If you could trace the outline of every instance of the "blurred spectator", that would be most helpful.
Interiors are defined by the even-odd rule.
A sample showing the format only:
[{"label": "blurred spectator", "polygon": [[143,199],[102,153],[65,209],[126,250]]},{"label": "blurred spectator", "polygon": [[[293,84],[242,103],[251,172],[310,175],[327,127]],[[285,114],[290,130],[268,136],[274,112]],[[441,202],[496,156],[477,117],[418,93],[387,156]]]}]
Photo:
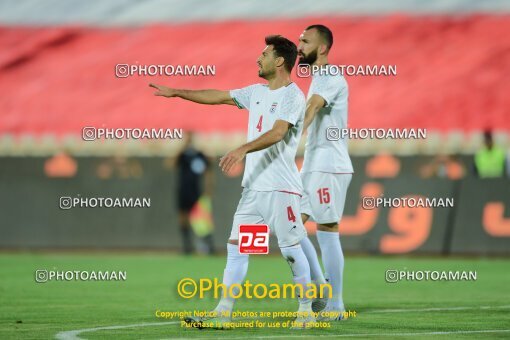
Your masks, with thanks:
[{"label": "blurred spectator", "polygon": [[420,177],[425,178],[431,178],[435,177],[448,179],[453,180],[459,180],[465,176],[465,167],[462,163],[457,157],[450,155],[439,155],[434,157],[430,162],[420,167],[419,171]]},{"label": "blurred spectator", "polygon": [[[193,143],[193,134],[189,132],[185,134],[185,144],[183,149],[177,157],[176,164],[178,171],[178,182],[177,189],[179,216],[179,222],[183,244],[183,253],[188,254],[193,253],[194,249],[192,235],[192,228],[191,213],[199,202],[202,196],[206,196],[197,207],[205,213],[210,212],[210,198],[212,194],[212,172],[210,167],[210,163],[203,153],[194,148]],[[214,254],[214,248],[212,234],[212,221],[207,228],[200,228],[200,232],[198,232],[206,246],[206,252],[210,254]],[[204,190],[202,190],[202,178],[204,181]]]},{"label": "blurred spectator", "polygon": [[486,131],[484,134],[484,146],[475,155],[475,171],[479,178],[488,178],[503,177],[505,172],[505,153],[503,149],[495,145],[494,144],[492,135],[491,131]]},{"label": "blurred spectator", "polygon": [[56,154],[52,157],[46,160],[44,166],[44,171],[47,177],[52,177],[69,178],[75,176],[78,168],[76,160],[66,152],[63,151]]},{"label": "blurred spectator", "polygon": [[510,177],[510,149],[507,154],[506,165],[506,174],[509,179]]},{"label": "blurred spectator", "polygon": [[392,155],[385,152],[381,152],[374,156],[367,161],[366,168],[366,176],[373,178],[393,178],[397,177],[400,171],[401,167],[400,160],[396,157]]},{"label": "blurred spectator", "polygon": [[106,179],[117,178],[122,179],[137,178],[141,178],[143,175],[143,170],[141,165],[139,161],[134,159],[129,159],[123,156],[117,155],[100,162],[96,170],[96,176],[101,179]]}]

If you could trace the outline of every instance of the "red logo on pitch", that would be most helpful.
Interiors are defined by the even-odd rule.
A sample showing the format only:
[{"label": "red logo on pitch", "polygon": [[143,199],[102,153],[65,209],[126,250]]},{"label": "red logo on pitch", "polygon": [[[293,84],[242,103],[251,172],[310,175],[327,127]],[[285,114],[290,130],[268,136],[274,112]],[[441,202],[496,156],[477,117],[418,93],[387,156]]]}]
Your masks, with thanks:
[{"label": "red logo on pitch", "polygon": [[239,254],[268,254],[269,250],[269,229],[268,225],[240,225],[239,230]]}]

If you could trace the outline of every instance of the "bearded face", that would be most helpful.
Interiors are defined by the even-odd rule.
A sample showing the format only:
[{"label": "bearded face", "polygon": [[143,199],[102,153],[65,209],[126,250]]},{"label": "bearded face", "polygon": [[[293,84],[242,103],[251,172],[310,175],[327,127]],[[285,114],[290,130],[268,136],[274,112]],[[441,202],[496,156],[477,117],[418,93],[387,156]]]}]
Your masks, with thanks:
[{"label": "bearded face", "polygon": [[305,51],[300,51],[298,55],[299,55],[299,64],[312,65],[317,60],[318,50],[319,49],[315,49],[307,54]]}]

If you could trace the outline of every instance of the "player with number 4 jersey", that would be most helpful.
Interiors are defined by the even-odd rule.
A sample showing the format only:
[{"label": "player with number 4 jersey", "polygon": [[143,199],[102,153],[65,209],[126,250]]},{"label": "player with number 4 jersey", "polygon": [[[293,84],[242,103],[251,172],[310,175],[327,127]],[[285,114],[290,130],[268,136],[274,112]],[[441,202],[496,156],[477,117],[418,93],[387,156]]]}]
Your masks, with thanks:
[{"label": "player with number 4 jersey", "polygon": [[[223,277],[223,283],[227,292],[235,284],[234,289],[243,282],[247,273],[249,256],[239,251],[238,246],[240,225],[267,224],[277,237],[281,252],[291,268],[295,284],[302,285],[304,294],[298,298],[299,304],[299,315],[294,324],[297,329],[313,327],[316,320],[311,308],[312,301],[306,293],[311,286],[310,269],[307,259],[300,245],[300,241],[306,237],[306,231],[301,219],[300,207],[303,190],[299,173],[295,161],[298,144],[303,130],[305,107],[305,98],[303,93],[289,78],[297,57],[297,46],[287,39],[280,36],[270,36],[265,39],[266,47],[257,61],[259,68],[259,76],[267,80],[267,84],[257,84],[230,91],[206,90],[181,90],[150,84],[158,90],[155,94],[167,97],[177,97],[203,104],[230,104],[249,111],[248,126],[248,142],[221,158],[220,166],[224,172],[228,172],[234,165],[246,157],[245,169],[242,182],[243,192],[234,216],[231,234],[227,244],[227,262]],[[229,315],[233,309],[235,299],[228,295],[221,298],[214,312],[219,316],[214,321],[191,317],[187,320],[190,324],[199,326],[206,321],[212,322],[221,328],[230,321]]]}]

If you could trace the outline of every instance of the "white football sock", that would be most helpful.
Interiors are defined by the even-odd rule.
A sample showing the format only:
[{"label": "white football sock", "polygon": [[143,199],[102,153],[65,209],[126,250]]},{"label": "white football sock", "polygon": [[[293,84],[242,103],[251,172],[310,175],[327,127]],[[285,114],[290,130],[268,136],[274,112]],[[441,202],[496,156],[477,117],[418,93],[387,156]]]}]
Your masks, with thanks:
[{"label": "white football sock", "polygon": [[[223,283],[227,291],[232,284],[242,284],[246,276],[248,268],[249,255],[245,254],[239,254],[238,245],[227,243],[227,262],[223,277]],[[222,296],[218,305],[215,309],[216,311],[221,312],[227,311],[231,312],[236,300],[228,295],[225,298],[222,291]],[[232,292],[237,296],[238,292]]]},{"label": "white football sock", "polygon": [[300,244],[306,257],[308,261],[310,266],[310,271],[312,281],[313,280],[318,284],[322,284],[326,283],[318,258],[317,253],[314,246],[308,237],[303,238],[300,243]]},{"label": "white football sock", "polygon": [[329,282],[332,288],[332,299],[328,300],[326,308],[329,310],[339,310],[343,311],[344,307],[342,295],[343,287],[343,281],[344,258],[342,250],[338,231],[332,232],[321,231],[317,230],[317,237],[321,250],[323,263],[326,271],[329,277]]},{"label": "white football sock", "polygon": [[311,280],[310,275],[310,269],[308,261],[300,245],[298,244],[293,246],[289,247],[280,248],[283,256],[286,259],[290,266],[293,274],[293,280],[296,285],[302,285],[303,289],[303,295],[298,298],[300,306],[299,307],[299,311],[311,311],[311,306],[312,300],[306,296],[307,289],[310,289]]}]

